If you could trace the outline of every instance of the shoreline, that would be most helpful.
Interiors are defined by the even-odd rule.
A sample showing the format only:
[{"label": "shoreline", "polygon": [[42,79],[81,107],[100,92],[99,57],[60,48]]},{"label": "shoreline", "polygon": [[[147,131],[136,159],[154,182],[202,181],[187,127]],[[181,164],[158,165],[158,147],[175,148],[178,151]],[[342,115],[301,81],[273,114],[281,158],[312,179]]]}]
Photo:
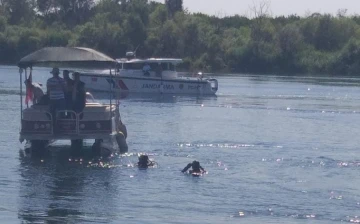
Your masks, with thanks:
[{"label": "shoreline", "polygon": [[[274,76],[279,77],[299,77],[320,78],[360,78],[360,75],[341,74],[337,74],[315,73],[275,73],[267,72],[269,73],[265,73],[237,72],[228,72],[224,71],[222,72],[203,72],[204,76],[219,77],[224,76],[231,77],[244,76],[249,77],[247,76],[268,77]],[[18,69],[18,66],[15,64],[0,64],[0,69],[10,68],[11,69]],[[198,72],[182,71],[178,71],[179,76],[187,76],[191,74],[197,73]],[[34,70],[41,69],[41,70],[45,69],[49,69],[51,67],[35,67]]]}]

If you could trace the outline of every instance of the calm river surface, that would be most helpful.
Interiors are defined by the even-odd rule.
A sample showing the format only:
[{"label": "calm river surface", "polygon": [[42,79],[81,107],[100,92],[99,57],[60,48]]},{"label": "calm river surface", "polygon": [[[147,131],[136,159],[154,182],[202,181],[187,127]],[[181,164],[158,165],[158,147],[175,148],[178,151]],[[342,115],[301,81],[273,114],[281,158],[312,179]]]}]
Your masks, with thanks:
[{"label": "calm river surface", "polygon": [[[122,118],[128,129],[129,156],[103,161],[110,166],[98,167],[68,161],[68,142],[59,143],[52,148],[52,155],[42,160],[24,156],[23,145],[19,143],[20,106],[18,68],[2,66],[0,72],[0,223],[185,223],[344,223],[360,222],[360,130],[360,78],[327,78],[264,76],[218,76],[220,87],[217,97],[157,96],[140,97],[131,95],[121,100],[121,110]],[[179,170],[195,159],[199,160],[209,173],[199,179],[184,175]],[[157,169],[140,170],[131,165],[137,161],[137,153],[147,153],[160,165]],[[35,70],[33,79],[45,83],[49,74],[47,70]]]}]

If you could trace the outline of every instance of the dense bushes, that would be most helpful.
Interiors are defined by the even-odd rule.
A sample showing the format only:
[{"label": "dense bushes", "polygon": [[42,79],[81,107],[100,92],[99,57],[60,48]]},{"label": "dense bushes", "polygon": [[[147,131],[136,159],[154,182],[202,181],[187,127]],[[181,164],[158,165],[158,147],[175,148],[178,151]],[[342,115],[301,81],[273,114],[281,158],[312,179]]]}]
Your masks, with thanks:
[{"label": "dense bushes", "polygon": [[0,63],[14,63],[26,54],[45,46],[84,46],[97,49],[114,57],[123,57],[126,51],[137,49],[137,56],[142,57],[179,57],[184,59],[183,69],[192,70],[259,73],[308,73],[349,74],[356,75],[360,73],[360,18],[356,16],[347,17],[343,13],[336,16],[315,13],[306,17],[293,16],[272,18],[262,14],[252,19],[240,16],[234,16],[222,18],[200,14],[193,14],[182,10],[182,0],[167,0],[166,5],[144,0],[103,0],[99,1],[83,0],[64,1],[60,0],[1,0],[0,5]]}]

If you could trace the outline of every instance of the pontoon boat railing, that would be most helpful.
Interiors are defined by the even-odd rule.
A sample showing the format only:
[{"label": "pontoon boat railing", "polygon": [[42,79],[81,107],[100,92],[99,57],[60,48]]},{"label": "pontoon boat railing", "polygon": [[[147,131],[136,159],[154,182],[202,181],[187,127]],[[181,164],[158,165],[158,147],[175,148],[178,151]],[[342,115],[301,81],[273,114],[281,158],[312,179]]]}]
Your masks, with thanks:
[{"label": "pontoon boat railing", "polygon": [[[56,122],[60,121],[61,122],[71,122],[67,125],[75,124],[75,128],[70,127],[68,132],[62,133],[65,134],[74,134],[78,135],[87,134],[93,132],[99,133],[100,132],[112,132],[112,122],[114,117],[112,113],[114,112],[114,108],[112,106],[110,111],[104,112],[83,112],[77,113],[74,111],[65,110],[59,111],[57,113],[57,117],[61,116],[61,114],[67,113],[71,115],[69,117],[65,118],[57,118]],[[91,122],[91,124],[96,126],[96,129],[91,130],[87,130],[84,123],[86,123],[87,122]],[[101,130],[102,126],[106,122],[110,122],[110,124],[109,129],[103,130]],[[101,116],[96,116],[96,119],[88,119],[91,117],[95,117],[90,115],[91,114],[105,115],[102,119]]]},{"label": "pontoon boat railing", "polygon": [[[54,122],[52,114],[49,112],[27,112],[25,117],[22,120],[26,122],[33,122],[30,124],[39,126],[33,130],[29,131],[24,129],[24,124],[22,124],[21,133],[26,134],[40,134],[44,136],[54,135],[54,133],[61,135],[79,135],[79,136],[91,133],[111,133],[113,129],[113,124],[115,123],[113,120],[115,117],[114,113],[116,109],[113,106],[112,109],[106,112],[86,112],[76,113],[75,111],[65,110],[57,111],[56,116],[57,118]],[[48,122],[49,133],[44,133],[45,127],[41,127],[41,122]],[[46,118],[37,119],[35,120],[27,118],[29,117],[39,117],[39,115],[48,117]],[[56,133],[55,130],[54,123],[57,127],[59,125],[66,125],[69,127],[67,128],[56,127]],[[95,126],[90,130],[86,129],[86,125]],[[101,114],[106,116],[95,116]],[[91,117],[96,117],[95,119]],[[36,130],[39,129],[40,131]]]},{"label": "pontoon boat railing", "polygon": [[[26,112],[27,116],[25,117],[22,112],[22,121],[29,122],[33,122],[34,124],[32,125],[37,125],[38,127],[39,128],[33,127],[41,131],[46,131],[43,129],[48,128],[50,132],[51,133],[40,133],[43,135],[52,135],[54,134],[53,123],[53,118],[51,112],[37,111]],[[24,131],[24,125],[22,122],[21,127],[21,132],[24,133],[24,132],[31,133],[39,133],[39,131]],[[43,127],[42,128],[40,123],[40,127],[36,122],[49,122],[50,127],[46,127],[46,125]],[[47,118],[42,118],[34,120],[33,119],[29,119],[28,116],[33,118],[34,117],[39,117],[39,115],[40,115]]]}]

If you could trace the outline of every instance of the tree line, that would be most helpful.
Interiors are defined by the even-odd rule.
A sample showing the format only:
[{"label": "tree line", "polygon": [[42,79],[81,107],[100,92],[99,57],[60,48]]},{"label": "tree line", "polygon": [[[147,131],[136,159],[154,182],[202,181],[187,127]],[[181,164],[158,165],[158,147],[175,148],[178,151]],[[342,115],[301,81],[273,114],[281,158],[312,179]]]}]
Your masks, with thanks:
[{"label": "tree line", "polygon": [[137,57],[175,57],[185,59],[181,69],[192,71],[256,73],[279,73],[292,74],[297,73],[355,75],[360,73],[360,16],[348,16],[343,9],[336,15],[314,13],[301,17],[296,15],[271,17],[267,12],[264,4],[253,8],[254,18],[236,15],[221,18],[198,13],[191,13],[183,9],[182,0],[166,0],[162,3],[144,0],[0,0],[0,64],[15,64],[21,57],[45,46],[80,46],[94,48],[116,58],[123,57],[126,51],[137,49]]}]

